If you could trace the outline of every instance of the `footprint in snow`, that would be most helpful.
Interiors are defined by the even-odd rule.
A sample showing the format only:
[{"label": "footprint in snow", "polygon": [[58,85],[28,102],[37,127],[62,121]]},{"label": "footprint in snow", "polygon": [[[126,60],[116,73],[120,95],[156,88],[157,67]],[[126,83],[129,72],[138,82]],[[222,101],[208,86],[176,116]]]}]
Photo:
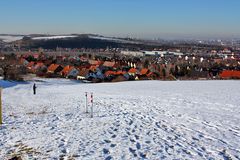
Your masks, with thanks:
[{"label": "footprint in snow", "polygon": [[60,160],[64,160],[64,159],[66,155],[60,155],[59,158]]},{"label": "footprint in snow", "polygon": [[141,158],[146,159],[146,154],[140,152],[139,154]]},{"label": "footprint in snow", "polygon": [[113,157],[109,156],[104,159],[106,160],[111,160],[112,158]]},{"label": "footprint in snow", "polygon": [[127,131],[126,133],[129,135],[131,135],[131,133]]},{"label": "footprint in snow", "polygon": [[135,137],[138,141],[139,140],[139,136],[137,135],[135,135]]},{"label": "footprint in snow", "polygon": [[133,122],[131,119],[129,123],[128,123],[130,127],[133,123]]},{"label": "footprint in snow", "polygon": [[116,145],[117,144],[111,144],[110,147],[114,148]]},{"label": "footprint in snow", "polygon": [[139,142],[137,142],[136,145],[136,147],[138,150],[141,149],[141,146]]},{"label": "footprint in snow", "polygon": [[113,134],[111,138],[116,138],[116,137],[115,133],[114,136]]},{"label": "footprint in snow", "polygon": [[111,141],[109,140],[104,140],[105,143],[111,143]]},{"label": "footprint in snow", "polygon": [[199,141],[199,139],[195,137],[193,137],[191,138],[195,141]]},{"label": "footprint in snow", "polygon": [[104,148],[103,149],[103,153],[105,154],[109,154],[110,153],[108,149]]},{"label": "footprint in snow", "polygon": [[131,148],[129,148],[129,151],[135,156],[133,157],[137,157],[136,150]]}]

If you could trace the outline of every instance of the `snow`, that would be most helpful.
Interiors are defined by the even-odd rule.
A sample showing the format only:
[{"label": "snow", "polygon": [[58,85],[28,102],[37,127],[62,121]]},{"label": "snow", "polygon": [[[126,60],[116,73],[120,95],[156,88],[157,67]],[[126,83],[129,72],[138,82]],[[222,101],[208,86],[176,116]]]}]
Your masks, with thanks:
[{"label": "snow", "polygon": [[[6,159],[15,154],[19,154],[26,159],[57,159],[61,158],[90,159],[210,159],[240,159],[240,102],[239,95],[240,81],[139,81],[114,83],[86,84],[75,81],[60,79],[41,79],[35,82],[37,85],[37,95],[32,95],[32,86],[34,82],[22,83],[0,81],[0,85],[4,85],[3,96],[3,119],[4,123],[0,129],[0,159]],[[85,92],[93,93],[94,99],[94,117],[90,119],[90,114],[85,112]]]},{"label": "snow", "polygon": [[34,40],[44,40],[57,39],[71,38],[74,38],[78,36],[72,36],[68,35],[70,36],[48,36],[44,37],[46,36],[42,37],[37,37],[31,38]]},{"label": "snow", "polygon": [[18,41],[16,40],[20,40],[24,37],[22,36],[0,36],[0,39],[4,40],[3,41],[8,43],[9,42]]},{"label": "snow", "polygon": [[103,40],[116,42],[123,43],[138,44],[140,43],[136,41],[133,41],[127,40],[116,38],[108,37],[94,36],[89,36],[89,38],[94,39],[96,39]]}]

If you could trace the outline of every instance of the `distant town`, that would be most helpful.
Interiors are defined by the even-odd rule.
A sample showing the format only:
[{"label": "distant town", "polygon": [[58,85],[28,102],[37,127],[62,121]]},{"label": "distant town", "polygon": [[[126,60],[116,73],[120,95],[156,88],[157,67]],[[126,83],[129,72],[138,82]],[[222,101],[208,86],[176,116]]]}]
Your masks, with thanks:
[{"label": "distant town", "polygon": [[[85,44],[80,48],[64,48],[65,45],[75,45],[76,42],[79,42],[79,36],[53,36],[49,37],[45,36],[41,37],[39,35],[36,37],[25,37],[11,41],[1,41],[0,60],[0,75],[7,80],[19,80],[21,81],[30,79],[35,76],[47,78],[64,78],[80,80],[84,82],[114,82],[140,80],[198,80],[221,79],[240,79],[240,52],[239,41],[230,42],[221,40],[204,42],[200,41],[170,41],[165,42],[161,41],[143,41],[132,39],[121,39],[105,37],[93,36],[84,37],[78,45]],[[33,47],[28,44],[33,44],[33,41],[39,43]],[[122,48],[113,48],[116,46],[122,46]],[[99,44],[99,46],[93,45],[91,43]],[[85,48],[85,46],[93,46],[89,48]],[[45,45],[44,49],[40,44]],[[56,47],[55,43],[59,44]]]}]

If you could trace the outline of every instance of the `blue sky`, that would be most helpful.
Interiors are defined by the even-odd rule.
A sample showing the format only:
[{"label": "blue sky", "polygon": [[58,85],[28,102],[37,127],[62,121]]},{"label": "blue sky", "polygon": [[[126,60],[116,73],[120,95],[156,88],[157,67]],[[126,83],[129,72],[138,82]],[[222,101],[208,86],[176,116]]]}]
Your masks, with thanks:
[{"label": "blue sky", "polygon": [[142,38],[173,37],[240,37],[240,0],[0,0],[0,33],[19,33],[23,34],[36,33],[61,34],[76,33],[94,33],[112,36],[130,36]]}]

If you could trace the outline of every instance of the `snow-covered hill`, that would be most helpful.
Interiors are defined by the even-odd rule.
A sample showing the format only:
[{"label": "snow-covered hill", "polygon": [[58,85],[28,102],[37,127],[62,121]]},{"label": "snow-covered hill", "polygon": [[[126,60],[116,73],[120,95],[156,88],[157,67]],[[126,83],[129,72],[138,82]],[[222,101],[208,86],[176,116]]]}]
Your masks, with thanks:
[{"label": "snow-covered hill", "polygon": [[34,37],[31,39],[36,40],[45,40],[58,39],[72,38],[76,38],[78,36],[72,36],[70,35],[64,36],[58,35],[60,36],[52,36],[38,37]]},{"label": "snow-covered hill", "polygon": [[9,35],[0,35],[0,40],[4,40],[3,41],[8,43],[11,42],[15,41],[20,40],[24,37],[23,36],[19,36]]},{"label": "snow-covered hill", "polygon": [[[74,81],[58,79],[45,79],[37,82],[37,95],[32,95],[32,88],[33,82],[19,84],[17,83],[7,82],[0,81],[0,84],[6,86],[3,92],[3,107],[4,123],[0,129],[0,159],[5,159],[17,154],[21,155],[23,159],[31,159],[35,157],[38,159],[59,159],[60,157],[78,159],[165,159],[240,159],[240,94],[239,90],[240,86],[240,81],[176,81],[172,82],[158,81],[146,81],[97,84],[85,84]],[[90,114],[85,113],[85,92],[93,92],[94,96],[94,117],[90,119]]]},{"label": "snow-covered hill", "polygon": [[120,38],[107,37],[101,36],[88,36],[89,38],[94,39],[104,40],[108,41],[121,43],[132,44],[141,44],[140,41],[132,40],[127,40]]}]

